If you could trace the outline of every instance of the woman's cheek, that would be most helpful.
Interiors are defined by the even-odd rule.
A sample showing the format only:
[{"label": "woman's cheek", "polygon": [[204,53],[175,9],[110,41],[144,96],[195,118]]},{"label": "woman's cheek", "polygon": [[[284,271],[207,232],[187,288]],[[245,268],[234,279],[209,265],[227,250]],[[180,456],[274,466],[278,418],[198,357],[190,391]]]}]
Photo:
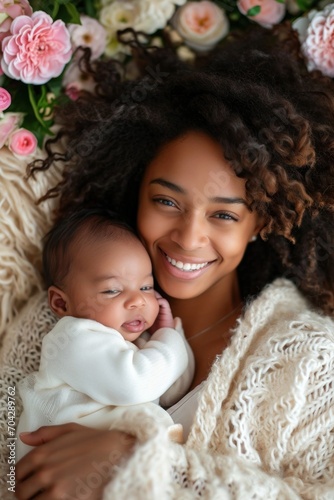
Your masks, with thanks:
[{"label": "woman's cheek", "polygon": [[242,230],[243,231],[239,231],[239,234],[232,231],[226,234],[221,242],[222,253],[225,260],[228,258],[239,258],[241,259],[245,251],[249,241],[248,233]]},{"label": "woman's cheek", "polygon": [[156,207],[149,202],[146,201],[139,204],[137,220],[137,226],[138,232],[143,242],[147,248],[156,240],[163,236],[167,230],[167,224],[164,217],[162,215],[156,208]]}]

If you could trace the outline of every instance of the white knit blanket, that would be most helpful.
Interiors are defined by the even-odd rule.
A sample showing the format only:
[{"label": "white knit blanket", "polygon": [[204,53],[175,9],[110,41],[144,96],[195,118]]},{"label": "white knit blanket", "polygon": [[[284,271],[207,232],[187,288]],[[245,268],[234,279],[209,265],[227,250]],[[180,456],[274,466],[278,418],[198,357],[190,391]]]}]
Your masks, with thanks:
[{"label": "white knit blanket", "polygon": [[[232,339],[231,346],[218,358],[202,391],[198,410],[186,445],[171,444],[164,428],[158,426],[147,414],[133,415],[113,425],[137,435],[139,444],[132,457],[105,490],[104,500],[186,499],[197,498],[205,499],[270,500],[303,498],[309,500],[334,500],[334,322],[311,311],[292,283],[279,279],[270,286],[249,306]],[[41,237],[49,226],[52,202],[36,207],[35,200],[57,177],[49,173],[39,175],[36,182],[24,182],[25,165],[1,149],[0,164],[1,171],[0,238],[1,251],[0,278],[1,327],[3,343],[0,362],[1,425],[0,454],[1,477],[0,499],[14,498],[7,490],[8,456],[8,432],[7,423],[9,387],[14,387],[21,378],[38,367],[41,339],[56,321],[48,307],[45,292],[41,291],[40,268]],[[19,398],[16,397],[16,420],[21,410]]]}]

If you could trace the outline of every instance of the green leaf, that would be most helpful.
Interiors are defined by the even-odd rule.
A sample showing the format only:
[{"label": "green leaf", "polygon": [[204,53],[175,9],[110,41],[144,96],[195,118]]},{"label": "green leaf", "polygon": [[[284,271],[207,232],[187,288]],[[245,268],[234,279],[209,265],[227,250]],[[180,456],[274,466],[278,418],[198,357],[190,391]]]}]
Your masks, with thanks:
[{"label": "green leaf", "polygon": [[316,3],[315,0],[297,0],[297,4],[300,10],[304,12],[308,11],[312,6]]},{"label": "green leaf", "polygon": [[276,2],[280,3],[285,4],[285,0],[276,0]]},{"label": "green leaf", "polygon": [[256,15],[260,13],[261,9],[261,6],[257,5],[258,6],[255,6],[248,10],[246,14],[249,17],[251,17]]},{"label": "green leaf", "polygon": [[60,19],[61,20],[66,24],[70,23],[75,24],[81,24],[80,18],[80,14],[77,9],[73,3],[70,3],[60,2],[56,14],[52,16],[54,20]]},{"label": "green leaf", "polygon": [[54,20],[58,19],[57,18],[57,17],[59,10],[59,3],[56,1],[54,4],[53,10],[51,16],[53,19]]},{"label": "green leaf", "polygon": [[97,11],[94,5],[94,1],[93,3],[92,0],[85,0],[84,4],[84,8],[83,11],[89,16],[95,18],[97,17]]},{"label": "green leaf", "polygon": [[[42,114],[41,116],[39,105],[40,99],[36,102],[36,97],[33,86],[31,84],[27,84],[28,88],[29,100],[34,113],[35,118],[39,124],[39,126],[43,129],[45,133],[50,133],[49,126],[49,124],[44,120]],[[42,97],[43,99],[43,94],[44,96],[44,100],[46,94],[44,94],[46,91],[44,85],[41,86],[41,91]]]},{"label": "green leaf", "polygon": [[61,93],[62,87],[62,83],[64,72],[62,72],[62,73],[59,77],[51,79],[48,83],[48,88],[50,92],[54,93],[56,97]]}]

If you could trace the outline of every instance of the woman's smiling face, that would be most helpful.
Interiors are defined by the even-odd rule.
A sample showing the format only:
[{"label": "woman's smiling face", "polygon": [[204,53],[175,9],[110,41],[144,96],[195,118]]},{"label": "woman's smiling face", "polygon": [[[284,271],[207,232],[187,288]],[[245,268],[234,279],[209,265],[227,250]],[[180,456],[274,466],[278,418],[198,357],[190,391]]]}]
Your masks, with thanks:
[{"label": "woman's smiling face", "polygon": [[245,181],[237,177],[224,157],[220,145],[201,132],[190,132],[166,145],[147,168],[140,188],[137,227],[152,260],[155,277],[161,288],[168,296],[181,299],[193,298],[215,287],[224,289],[224,281],[234,273],[244,254],[246,247],[250,240],[260,229],[258,216],[247,208],[245,196]]}]

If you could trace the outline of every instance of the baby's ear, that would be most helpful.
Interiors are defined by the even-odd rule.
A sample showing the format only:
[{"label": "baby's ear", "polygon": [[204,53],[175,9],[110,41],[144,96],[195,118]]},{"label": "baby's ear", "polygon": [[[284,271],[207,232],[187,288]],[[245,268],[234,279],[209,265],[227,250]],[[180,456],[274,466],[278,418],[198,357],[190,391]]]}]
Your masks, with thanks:
[{"label": "baby's ear", "polygon": [[68,315],[67,308],[67,296],[62,290],[55,286],[50,286],[48,289],[48,299],[50,307],[55,314],[60,317],[62,317]]}]

